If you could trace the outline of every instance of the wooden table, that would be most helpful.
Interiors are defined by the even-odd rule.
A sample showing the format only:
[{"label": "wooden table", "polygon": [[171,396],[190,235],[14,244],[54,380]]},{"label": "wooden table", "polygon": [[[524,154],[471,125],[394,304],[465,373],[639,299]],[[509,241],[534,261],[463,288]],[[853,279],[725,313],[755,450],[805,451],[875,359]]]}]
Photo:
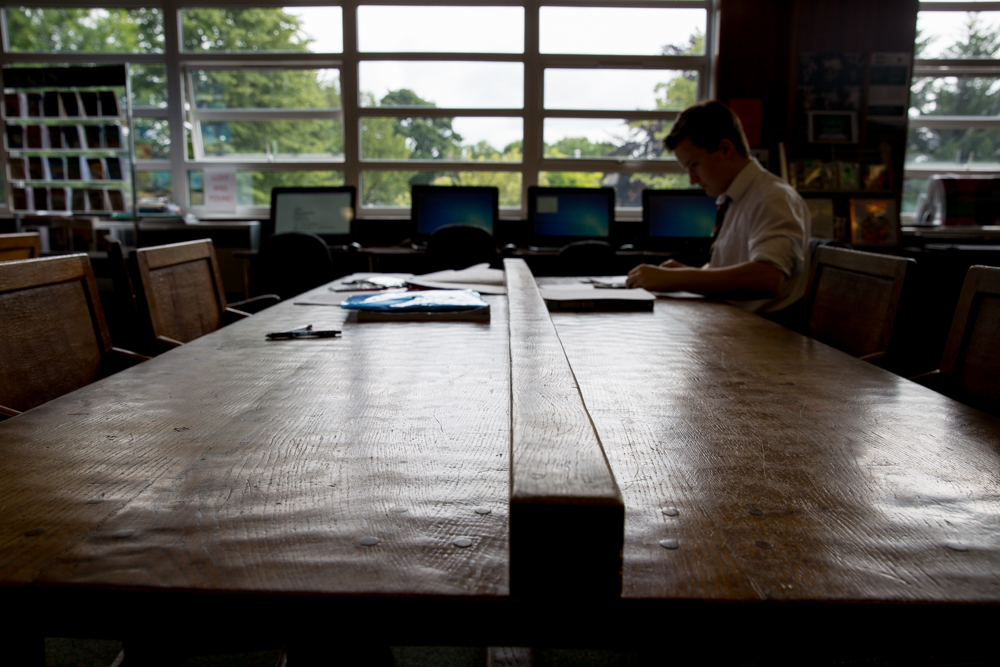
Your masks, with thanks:
[{"label": "wooden table", "polygon": [[[0,602],[21,612],[8,633],[65,636],[229,637],[267,642],[297,633],[400,644],[645,646],[656,658],[717,656],[723,650],[765,658],[823,646],[848,653],[943,650],[957,641],[975,645],[971,624],[997,621],[1000,597],[1000,422],[732,306],[692,300],[658,300],[653,313],[561,313],[551,316],[576,382],[559,380],[561,401],[578,389],[626,504],[621,598],[553,596],[541,601],[509,596],[510,499],[512,404],[511,354],[522,380],[517,351],[538,352],[531,343],[511,337],[506,297],[496,296],[490,323],[357,324],[339,309],[285,303],[0,425]],[[595,539],[584,527],[575,535],[536,533],[537,550],[586,559]],[[308,324],[345,330],[341,339],[266,342],[262,333]],[[550,464],[543,472],[557,477],[566,466]]]}]

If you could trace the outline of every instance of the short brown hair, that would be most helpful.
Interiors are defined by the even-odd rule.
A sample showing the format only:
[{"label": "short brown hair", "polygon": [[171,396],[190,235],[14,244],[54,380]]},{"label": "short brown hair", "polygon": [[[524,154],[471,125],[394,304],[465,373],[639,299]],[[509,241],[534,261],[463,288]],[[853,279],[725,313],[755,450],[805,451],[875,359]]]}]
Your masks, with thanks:
[{"label": "short brown hair", "polygon": [[687,137],[692,143],[710,152],[715,152],[723,139],[729,139],[741,156],[749,158],[749,146],[739,118],[732,110],[717,100],[705,100],[685,108],[678,117],[664,141],[665,148],[672,151]]}]

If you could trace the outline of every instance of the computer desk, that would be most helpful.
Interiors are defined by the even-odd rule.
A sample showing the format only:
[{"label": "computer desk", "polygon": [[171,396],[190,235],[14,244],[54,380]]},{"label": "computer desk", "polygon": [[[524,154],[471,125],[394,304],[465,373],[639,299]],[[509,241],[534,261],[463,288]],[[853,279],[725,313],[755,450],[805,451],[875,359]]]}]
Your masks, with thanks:
[{"label": "computer desk", "polygon": [[[573,376],[542,373],[555,358],[509,327],[506,296],[495,296],[491,323],[356,323],[341,309],[282,304],[0,424],[0,601],[17,613],[4,632],[18,641],[35,636],[131,637],[167,649],[202,637],[275,644],[299,634],[339,642],[450,645],[642,647],[661,657],[794,656],[801,651],[900,655],[988,645],[992,636],[971,629],[997,620],[1000,600],[1000,421],[731,306],[694,299],[659,299],[653,313],[555,313],[551,318]],[[567,594],[533,590],[511,597],[511,486],[512,406],[531,368],[532,355],[543,360],[534,416],[563,447],[547,461],[515,458],[515,473],[536,481],[596,475],[588,426],[599,439],[624,503],[624,566],[618,575],[602,561]],[[605,542],[599,528],[538,528],[524,558],[556,554],[570,570]],[[344,329],[342,339],[267,342],[263,334],[306,324]],[[589,454],[575,457],[557,415],[569,416]],[[620,598],[589,588],[620,575]],[[577,395],[582,406],[547,408]]]}]

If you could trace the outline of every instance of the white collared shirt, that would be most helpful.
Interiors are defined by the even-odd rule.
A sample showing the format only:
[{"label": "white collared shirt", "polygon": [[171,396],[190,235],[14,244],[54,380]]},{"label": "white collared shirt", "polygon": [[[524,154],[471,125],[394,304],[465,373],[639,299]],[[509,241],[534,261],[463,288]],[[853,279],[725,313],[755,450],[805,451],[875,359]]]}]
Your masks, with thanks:
[{"label": "white collared shirt", "polygon": [[728,197],[732,200],[726,213],[723,225],[713,249],[710,266],[717,268],[736,265],[745,262],[764,262],[782,271],[786,279],[780,291],[774,298],[749,301],[732,301],[734,305],[755,312],[774,312],[789,306],[804,295],[809,271],[810,214],[804,200],[792,187],[751,159],[750,163],[740,171],[725,193],[718,198],[719,205]]}]

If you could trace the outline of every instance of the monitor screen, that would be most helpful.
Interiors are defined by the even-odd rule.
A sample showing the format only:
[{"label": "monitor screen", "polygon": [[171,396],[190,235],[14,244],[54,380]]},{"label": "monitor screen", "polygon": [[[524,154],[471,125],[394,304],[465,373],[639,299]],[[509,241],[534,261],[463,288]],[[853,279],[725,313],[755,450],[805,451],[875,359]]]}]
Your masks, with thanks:
[{"label": "monitor screen", "polygon": [[611,188],[550,188],[531,186],[528,192],[528,212],[533,234],[536,238],[556,237],[584,239],[588,238],[601,239],[609,236],[614,213],[615,190]]},{"label": "monitor screen", "polygon": [[643,214],[647,236],[651,239],[688,239],[711,238],[715,223],[717,207],[715,198],[704,194],[703,190],[644,190],[643,195]]},{"label": "monitor screen", "polygon": [[440,227],[452,224],[465,224],[483,227],[492,234],[498,215],[499,190],[493,187],[431,186],[414,185],[411,190],[412,202],[412,216],[416,237],[426,238]]},{"label": "monitor screen", "polygon": [[350,237],[354,218],[354,187],[326,188],[316,188],[276,188],[272,190],[272,221],[274,226],[273,233],[296,232],[308,232],[324,237]]}]

